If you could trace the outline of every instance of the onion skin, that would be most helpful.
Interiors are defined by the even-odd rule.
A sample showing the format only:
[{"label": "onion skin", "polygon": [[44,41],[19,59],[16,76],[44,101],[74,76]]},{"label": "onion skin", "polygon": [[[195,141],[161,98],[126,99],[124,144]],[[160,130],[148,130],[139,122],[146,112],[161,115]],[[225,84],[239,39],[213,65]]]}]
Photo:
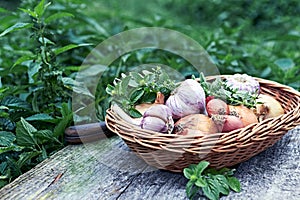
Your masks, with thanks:
[{"label": "onion skin", "polygon": [[217,126],[215,124],[212,120],[212,119],[207,116],[203,114],[191,114],[180,119],[175,123],[174,128],[174,134],[183,135],[195,135],[193,134],[202,135],[216,133],[218,132]]},{"label": "onion skin", "polygon": [[172,111],[173,117],[174,119],[178,119],[191,114],[197,114],[206,112],[205,107],[205,93],[203,89],[199,83],[195,80],[191,79],[187,79],[181,83],[180,86],[175,89],[167,100],[166,104]]},{"label": "onion skin", "polygon": [[263,94],[260,94],[258,97],[257,101],[258,103],[256,107],[256,115],[258,116],[259,120],[260,121],[270,118],[277,117],[283,114],[284,114],[284,110],[281,105],[276,99],[271,96]]},{"label": "onion skin", "polygon": [[235,106],[229,105],[229,114],[235,116],[239,117],[243,123],[244,126],[247,126],[254,123],[257,123],[258,121],[257,117],[254,112],[250,109],[242,105],[238,106]]},{"label": "onion skin", "polygon": [[206,106],[206,109],[209,116],[215,115],[219,114],[217,115],[228,115],[229,113],[229,107],[223,100],[217,99],[212,99],[210,100],[209,100]]},{"label": "onion skin", "polygon": [[217,127],[219,132],[229,132],[234,130],[239,129],[244,127],[244,125],[240,118],[237,117],[232,115],[213,115],[212,118]]}]

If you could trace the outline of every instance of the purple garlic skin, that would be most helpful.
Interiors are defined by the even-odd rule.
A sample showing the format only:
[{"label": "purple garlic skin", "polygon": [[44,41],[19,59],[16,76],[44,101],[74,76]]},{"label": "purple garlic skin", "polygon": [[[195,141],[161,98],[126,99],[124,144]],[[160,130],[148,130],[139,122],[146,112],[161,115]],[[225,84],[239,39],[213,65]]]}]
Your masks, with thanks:
[{"label": "purple garlic skin", "polygon": [[172,115],[174,119],[182,118],[183,117],[191,114],[204,113],[205,113],[205,93],[203,89],[199,83],[195,80],[191,79],[187,79],[181,83],[179,87],[178,87],[172,92],[171,96],[167,99],[166,104],[172,111]]},{"label": "purple garlic skin", "polygon": [[257,81],[252,77],[246,74],[235,74],[228,78],[227,77],[226,84],[227,86],[237,90],[240,91],[245,91],[250,93],[251,94],[259,94],[260,90],[260,86],[258,81]]},{"label": "purple garlic skin", "polygon": [[171,133],[173,130],[174,126],[174,122],[172,116],[172,111],[166,106],[162,104],[154,104],[154,105],[147,109],[143,115],[143,118],[140,125],[142,129],[145,129],[159,132],[164,133]]}]

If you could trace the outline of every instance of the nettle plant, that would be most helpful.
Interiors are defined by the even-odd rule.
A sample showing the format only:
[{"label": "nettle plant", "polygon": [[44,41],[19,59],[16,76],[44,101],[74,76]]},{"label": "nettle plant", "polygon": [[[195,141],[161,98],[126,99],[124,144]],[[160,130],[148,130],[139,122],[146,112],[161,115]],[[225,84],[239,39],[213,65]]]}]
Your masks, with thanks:
[{"label": "nettle plant", "polygon": [[[74,16],[73,14],[61,11],[50,15],[45,11],[51,5],[43,0],[31,10],[21,8],[18,12],[24,12],[28,18],[28,22],[18,22],[4,30],[0,35],[0,40],[7,41],[7,35],[13,35],[15,40],[28,44],[28,49],[25,49],[24,44],[20,44],[20,49],[13,50],[21,55],[9,69],[1,73],[3,83],[0,84],[0,187],[4,186],[25,171],[31,168],[51,154],[64,146],[64,140],[63,135],[65,128],[71,124],[73,119],[73,113],[71,109],[70,95],[72,90],[76,84],[73,79],[65,75],[58,58],[63,53],[74,48],[91,45],[86,43],[78,44],[69,44],[61,46],[53,40],[52,33],[48,27],[62,18]],[[24,35],[14,36],[14,32],[20,31],[23,30]]]}]

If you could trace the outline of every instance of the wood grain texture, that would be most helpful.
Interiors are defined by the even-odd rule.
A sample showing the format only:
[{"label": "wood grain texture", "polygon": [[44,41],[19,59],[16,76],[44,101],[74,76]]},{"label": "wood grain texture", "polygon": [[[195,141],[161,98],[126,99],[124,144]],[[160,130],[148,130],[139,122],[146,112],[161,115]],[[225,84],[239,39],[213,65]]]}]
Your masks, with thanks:
[{"label": "wood grain texture", "polygon": [[[186,200],[185,187],[187,181],[182,174],[170,172],[162,170],[158,170],[148,165],[134,154],[133,154],[119,137],[115,136],[111,138],[84,145],[72,145],[68,146],[40,164],[33,169],[19,177],[13,182],[0,190],[0,199],[54,199],[91,200],[95,199],[106,200],[106,199],[135,200],[148,199],[155,200],[167,199],[165,200],[175,199]],[[221,198],[223,200],[235,199],[272,200],[283,199],[296,200],[300,200],[300,126],[288,133],[278,142],[274,146],[245,162],[240,165],[237,169],[236,175],[242,183],[242,192],[238,193],[233,192]]]}]

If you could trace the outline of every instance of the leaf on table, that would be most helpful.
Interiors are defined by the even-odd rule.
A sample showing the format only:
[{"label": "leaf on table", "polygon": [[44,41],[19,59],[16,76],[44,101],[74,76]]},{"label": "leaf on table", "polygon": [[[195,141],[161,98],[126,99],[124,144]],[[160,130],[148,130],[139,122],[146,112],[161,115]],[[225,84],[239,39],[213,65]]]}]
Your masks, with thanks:
[{"label": "leaf on table", "polygon": [[241,188],[240,183],[238,179],[234,177],[227,177],[228,184],[231,189],[236,192],[240,192],[241,190]]},{"label": "leaf on table", "polygon": [[202,190],[205,195],[206,196],[211,200],[218,200],[219,198],[219,191],[217,187],[212,179],[208,179],[207,182],[208,182],[208,186],[207,187],[203,187]]},{"label": "leaf on table", "polygon": [[202,161],[197,165],[196,170],[197,176],[199,176],[200,177],[203,171],[208,167],[210,163],[206,161]]}]

